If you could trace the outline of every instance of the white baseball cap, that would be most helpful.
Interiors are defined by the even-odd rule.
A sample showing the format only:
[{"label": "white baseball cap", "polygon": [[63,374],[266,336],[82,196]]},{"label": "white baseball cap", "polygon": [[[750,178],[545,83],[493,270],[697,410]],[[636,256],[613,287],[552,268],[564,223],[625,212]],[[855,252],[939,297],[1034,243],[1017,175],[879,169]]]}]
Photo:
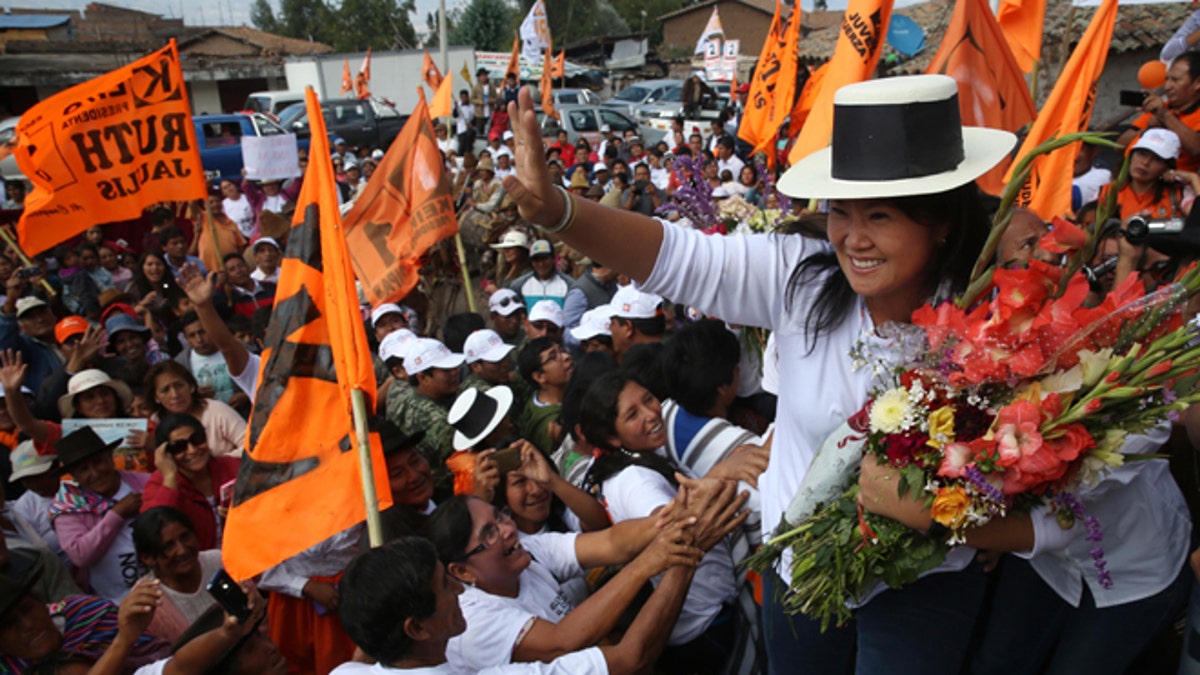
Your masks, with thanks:
[{"label": "white baseball cap", "polygon": [[410,348],[404,359],[404,370],[411,376],[432,368],[440,368],[445,369],[456,368],[464,362],[464,355],[452,353],[441,341],[428,338],[417,338]]},{"label": "white baseball cap", "polygon": [[10,453],[10,461],[13,471],[10,477],[10,482],[17,483],[21,478],[40,475],[52,469],[56,462],[56,454],[39,455],[32,440],[26,440],[19,443]]},{"label": "white baseball cap", "polygon": [[1131,150],[1142,149],[1148,150],[1164,160],[1178,159],[1181,147],[1181,142],[1179,136],[1171,130],[1162,128],[1152,128],[1146,130],[1132,146]]},{"label": "white baseball cap", "polygon": [[255,251],[260,244],[267,244],[272,246],[278,250],[282,250],[280,246],[274,238],[266,236],[261,236],[254,241],[252,248]]},{"label": "white baseball cap", "polygon": [[510,289],[499,289],[490,296],[488,305],[491,312],[497,313],[503,316],[508,316],[517,311],[526,308],[518,294]]},{"label": "white baseball cap", "polygon": [[612,298],[610,305],[611,316],[632,319],[645,319],[652,318],[658,315],[659,307],[663,300],[661,296],[655,294],[642,292],[634,284],[619,288]]},{"label": "white baseball cap", "polygon": [[515,248],[523,248],[528,249],[530,245],[529,239],[527,235],[517,230],[510,230],[504,234],[500,242],[491,245],[492,249]]},{"label": "white baseball cap", "polygon": [[405,359],[417,339],[416,335],[408,329],[401,328],[390,333],[380,341],[378,351],[379,357],[386,362],[390,358]]},{"label": "white baseball cap", "polygon": [[395,313],[401,314],[407,322],[407,316],[403,309],[398,305],[393,303],[384,303],[375,308],[370,315],[372,327],[376,326],[380,319],[388,314]]},{"label": "white baseball cap", "polygon": [[498,333],[490,329],[482,329],[473,332],[466,339],[464,343],[464,355],[467,364],[474,363],[478,361],[497,362],[504,359],[515,347],[504,342]]},{"label": "white baseball cap", "polygon": [[25,296],[18,299],[16,303],[16,316],[19,318],[28,311],[41,307],[46,307],[49,305],[43,300],[34,296]]},{"label": "white baseball cap", "polygon": [[514,133],[510,130],[506,130],[501,137],[506,141],[514,138]]},{"label": "white baseball cap", "polygon": [[608,171],[607,165],[603,162],[596,162],[593,167],[593,174],[603,171]]},{"label": "white baseball cap", "polygon": [[565,322],[564,312],[562,307],[558,302],[548,299],[543,299],[534,304],[529,313],[528,318],[529,322],[544,321],[550,321],[561,328]]},{"label": "white baseball cap", "polygon": [[602,305],[585,312],[582,316],[579,325],[570,329],[572,336],[581,342],[602,335],[611,335],[609,324],[612,310],[610,305]]},{"label": "white baseball cap", "polygon": [[533,242],[530,248],[530,256],[533,257],[547,255],[553,255],[553,250],[552,246],[548,240],[540,239]]}]

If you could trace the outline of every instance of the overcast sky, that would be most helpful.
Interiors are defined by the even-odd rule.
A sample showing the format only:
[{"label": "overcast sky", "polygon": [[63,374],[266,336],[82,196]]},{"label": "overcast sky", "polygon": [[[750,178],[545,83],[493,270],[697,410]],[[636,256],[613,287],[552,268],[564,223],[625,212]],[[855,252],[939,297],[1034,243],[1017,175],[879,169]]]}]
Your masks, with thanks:
[{"label": "overcast sky", "polygon": [[[108,4],[128,7],[164,15],[171,18],[177,18],[182,15],[188,25],[250,25],[250,10],[253,0],[204,0],[200,3],[193,0],[107,0]],[[6,4],[16,7],[23,7],[84,9],[90,0],[11,0]],[[426,14],[437,10],[439,0],[416,0],[417,13],[411,19],[417,31],[424,31]],[[467,4],[468,0],[446,0],[447,10]],[[844,8],[847,0],[828,0],[829,9]],[[279,0],[269,0],[277,11],[280,4]],[[802,6],[811,7],[812,0],[802,0]],[[913,0],[901,0],[898,5],[912,4]],[[568,0],[554,0],[559,2]]]}]

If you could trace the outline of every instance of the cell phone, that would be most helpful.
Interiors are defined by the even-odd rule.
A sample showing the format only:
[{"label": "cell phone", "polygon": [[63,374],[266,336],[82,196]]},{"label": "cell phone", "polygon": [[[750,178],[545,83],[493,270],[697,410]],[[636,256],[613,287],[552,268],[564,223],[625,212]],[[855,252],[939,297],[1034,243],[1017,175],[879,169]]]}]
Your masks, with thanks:
[{"label": "cell phone", "polygon": [[1121,106],[1136,107],[1141,107],[1144,103],[1148,95],[1148,92],[1133,90],[1121,90],[1119,93],[1119,103]]},{"label": "cell phone", "polygon": [[226,507],[231,506],[234,494],[234,490],[236,483],[236,479],[232,479],[219,487],[219,495],[220,505]]},{"label": "cell phone", "polygon": [[234,616],[240,624],[249,617],[251,612],[248,606],[248,596],[223,568],[216,572],[207,586],[207,590],[229,615]]},{"label": "cell phone", "polygon": [[31,278],[41,273],[41,268],[37,266],[21,267],[17,272],[18,278],[25,279]]},{"label": "cell phone", "polygon": [[522,464],[522,460],[519,446],[513,446],[497,452],[493,455],[499,469],[502,474],[519,468]]}]

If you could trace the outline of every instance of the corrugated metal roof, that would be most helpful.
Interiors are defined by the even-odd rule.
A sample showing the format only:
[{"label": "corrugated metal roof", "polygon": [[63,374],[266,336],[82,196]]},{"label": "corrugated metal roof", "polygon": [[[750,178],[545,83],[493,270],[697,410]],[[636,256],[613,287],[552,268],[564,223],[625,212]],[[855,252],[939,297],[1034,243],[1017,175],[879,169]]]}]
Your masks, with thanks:
[{"label": "corrugated metal roof", "polygon": [[49,29],[65,25],[71,20],[70,15],[62,14],[55,15],[51,14],[0,14],[0,30],[31,29]]}]

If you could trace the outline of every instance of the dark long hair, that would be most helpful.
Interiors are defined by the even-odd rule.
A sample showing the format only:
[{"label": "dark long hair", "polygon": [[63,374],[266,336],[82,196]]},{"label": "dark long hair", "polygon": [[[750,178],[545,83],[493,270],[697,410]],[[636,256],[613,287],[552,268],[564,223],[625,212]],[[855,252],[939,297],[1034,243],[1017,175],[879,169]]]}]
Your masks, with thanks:
[{"label": "dark long hair", "polygon": [[[164,253],[152,250],[143,253],[138,259],[133,275],[131,288],[135,290],[135,296],[139,300],[150,292],[157,291],[162,295],[164,299],[171,300],[184,294],[177,284],[171,268],[167,263]],[[164,266],[164,277],[158,282],[151,282],[145,275],[143,268],[144,262],[151,257],[157,258]]]},{"label": "dark long hair", "polygon": [[[946,241],[939,248],[932,263],[931,278],[936,285],[948,280],[954,293],[964,291],[972,269],[986,241],[990,227],[978,190],[973,182],[942,193],[874,200],[897,208],[912,220],[931,228],[944,224],[949,225]],[[805,330],[811,354],[819,337],[837,329],[853,309],[856,294],[838,263],[835,253],[831,251],[808,256],[794,268],[788,281],[785,305],[790,310],[799,292],[806,287],[820,283],[820,289],[805,318]]]},{"label": "dark long hair", "polygon": [[597,487],[629,466],[640,466],[654,471],[662,476],[675,488],[680,487],[674,475],[676,468],[665,459],[653,452],[624,452],[609,441],[616,436],[616,420],[618,416],[618,402],[620,394],[628,383],[639,383],[631,372],[617,371],[601,375],[588,389],[581,404],[580,425],[584,437],[599,451],[584,479],[584,490]]}]

